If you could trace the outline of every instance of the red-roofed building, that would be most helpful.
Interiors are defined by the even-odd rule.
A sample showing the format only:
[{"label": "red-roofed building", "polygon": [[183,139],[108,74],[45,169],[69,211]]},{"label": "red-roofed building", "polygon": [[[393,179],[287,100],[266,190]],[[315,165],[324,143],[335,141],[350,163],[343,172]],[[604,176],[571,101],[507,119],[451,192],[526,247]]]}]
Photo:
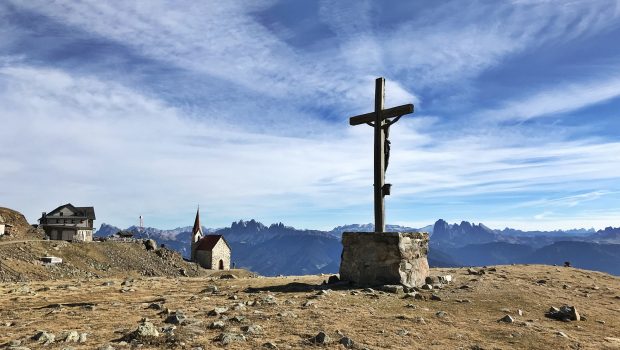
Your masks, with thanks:
[{"label": "red-roofed building", "polygon": [[230,269],[231,253],[231,248],[222,235],[209,235],[203,236],[202,228],[200,224],[199,213],[198,209],[196,216],[192,234],[191,256],[193,261],[199,264],[202,268],[213,269],[226,270]]}]

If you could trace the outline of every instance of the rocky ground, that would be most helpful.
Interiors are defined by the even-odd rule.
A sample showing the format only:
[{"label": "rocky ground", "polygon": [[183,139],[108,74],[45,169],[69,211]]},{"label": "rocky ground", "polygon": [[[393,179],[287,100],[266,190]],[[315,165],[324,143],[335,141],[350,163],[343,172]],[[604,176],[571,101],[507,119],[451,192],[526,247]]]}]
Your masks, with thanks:
[{"label": "rocky ground", "polygon": [[[187,276],[209,276],[213,271],[200,268],[195,264],[186,262],[178,252],[166,249],[148,250],[143,240],[137,240],[130,242],[101,242],[73,243],[62,241],[13,241],[0,243],[0,282],[17,282],[22,281],[100,278],[155,276],[180,277]],[[63,259],[63,263],[55,265],[43,263],[40,259],[46,256],[54,256]]]},{"label": "rocky ground", "polygon": [[[485,269],[432,269],[432,275],[452,277],[452,281],[428,280],[434,288],[405,291],[395,287],[360,289],[341,284],[322,284],[330,276],[311,276],[274,278],[154,277],[73,279],[0,284],[0,344],[6,348],[19,349],[205,349],[225,347],[231,349],[296,349],[300,348],[409,349],[620,349],[620,278],[601,273],[561,267],[543,266],[498,266]],[[551,307],[558,307],[555,313],[549,313]]]}]

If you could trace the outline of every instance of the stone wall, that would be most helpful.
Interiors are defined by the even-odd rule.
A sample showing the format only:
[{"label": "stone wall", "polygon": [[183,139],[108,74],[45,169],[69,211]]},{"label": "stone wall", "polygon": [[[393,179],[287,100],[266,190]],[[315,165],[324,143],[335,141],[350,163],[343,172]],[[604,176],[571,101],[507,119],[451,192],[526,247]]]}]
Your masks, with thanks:
[{"label": "stone wall", "polygon": [[342,238],[343,250],[340,268],[340,280],[350,281],[358,285],[373,285],[400,284],[411,287],[424,285],[425,278],[429,275],[429,267],[427,259],[429,238],[427,233],[411,232],[390,232],[378,233],[344,232]]},{"label": "stone wall", "polygon": [[195,255],[196,261],[201,267],[208,269],[219,269],[219,261],[222,260],[224,270],[229,270],[231,261],[231,252],[227,244],[223,240],[219,240],[216,244],[211,251],[207,250],[197,250]]},{"label": "stone wall", "polygon": [[230,249],[226,243],[221,238],[214,247],[212,253],[213,269],[219,269],[219,261],[222,260],[223,264],[223,270],[230,270],[231,257],[231,253]]}]

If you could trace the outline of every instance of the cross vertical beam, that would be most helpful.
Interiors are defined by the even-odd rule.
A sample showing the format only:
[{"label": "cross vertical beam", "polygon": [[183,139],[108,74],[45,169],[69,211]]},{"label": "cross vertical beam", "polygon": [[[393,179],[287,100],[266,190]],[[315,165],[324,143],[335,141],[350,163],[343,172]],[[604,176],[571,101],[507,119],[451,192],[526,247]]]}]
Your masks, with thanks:
[{"label": "cross vertical beam", "polygon": [[374,141],[374,206],[375,228],[375,232],[385,232],[385,211],[383,191],[385,180],[385,134],[383,131],[384,119],[380,116],[384,106],[384,97],[385,79],[382,77],[376,79],[375,90],[375,102]]},{"label": "cross vertical beam", "polygon": [[385,83],[385,79],[381,77],[376,79],[375,84],[375,105],[374,112],[354,116],[349,118],[349,124],[353,126],[363,124],[367,124],[373,127],[374,131],[374,204],[375,232],[381,233],[385,232],[385,215],[384,196],[389,195],[391,186],[390,184],[385,185],[385,172],[390,150],[389,143],[387,140],[389,127],[396,122],[404,115],[413,113],[414,107],[411,103],[387,109],[384,109]]}]

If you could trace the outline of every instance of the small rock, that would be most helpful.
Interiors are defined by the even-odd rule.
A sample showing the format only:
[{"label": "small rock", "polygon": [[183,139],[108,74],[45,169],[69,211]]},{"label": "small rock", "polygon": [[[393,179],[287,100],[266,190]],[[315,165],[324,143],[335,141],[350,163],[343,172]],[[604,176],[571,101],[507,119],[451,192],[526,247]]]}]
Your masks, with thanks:
[{"label": "small rock", "polygon": [[315,303],[316,302],[312,301],[309,300],[305,302],[301,305],[305,308],[313,306],[316,307]]},{"label": "small rock", "polygon": [[138,327],[131,335],[130,338],[138,339],[151,338],[159,337],[159,333],[157,329],[152,323],[147,321],[143,321]]},{"label": "small rock", "polygon": [[340,344],[344,345],[345,348],[348,348],[353,347],[353,341],[351,338],[347,337],[342,337],[338,342],[338,344]]},{"label": "small rock", "polygon": [[228,310],[228,308],[224,307],[217,307],[207,313],[209,314],[207,315],[212,316],[218,316],[227,312]]},{"label": "small rock", "polygon": [[568,335],[565,333],[561,331],[559,331],[555,334],[561,337],[568,338]]},{"label": "small rock", "polygon": [[80,334],[76,331],[71,331],[65,335],[64,340],[66,342],[78,342],[80,338]]},{"label": "small rock", "polygon": [[151,250],[157,250],[157,244],[155,240],[151,239],[147,239],[143,241],[145,248],[150,251]]},{"label": "small rock", "polygon": [[439,301],[443,300],[441,298],[441,297],[435,294],[432,294],[430,298],[430,300]]},{"label": "small rock", "polygon": [[164,323],[175,324],[181,324],[185,322],[186,320],[186,316],[181,312],[178,311],[173,314],[169,315],[165,320]]},{"label": "small rock", "polygon": [[444,318],[448,316],[447,312],[443,311],[440,311],[436,312],[435,316],[440,318]]},{"label": "small rock", "polygon": [[98,348],[98,350],[116,350],[112,345],[108,344],[107,344],[105,345],[104,345]]},{"label": "small rock", "polygon": [[225,327],[225,323],[222,321],[214,321],[216,322],[212,322],[209,326],[210,329],[224,329]]},{"label": "small rock", "polygon": [[246,310],[246,307],[244,303],[237,303],[232,306],[233,311],[234,310],[241,311]]},{"label": "small rock", "polygon": [[551,307],[545,315],[546,317],[558,320],[565,321],[580,321],[581,317],[578,312],[574,306],[563,305],[561,308]]},{"label": "small rock", "polygon": [[330,338],[329,337],[325,332],[321,331],[315,336],[310,339],[310,342],[314,344],[321,344],[319,345],[327,344],[330,342]]},{"label": "small rock", "polygon": [[229,343],[236,342],[241,342],[246,341],[246,337],[242,334],[224,332],[224,333],[219,334],[215,339],[215,340],[220,342],[224,345],[231,344]]},{"label": "small rock", "polygon": [[163,308],[163,306],[159,304],[155,303],[151,303],[147,308],[149,309],[158,310],[162,310]]},{"label": "small rock", "polygon": [[438,276],[439,282],[443,284],[447,284],[451,283],[453,279],[452,275],[445,275],[441,276]]},{"label": "small rock", "polygon": [[49,333],[45,331],[39,331],[39,332],[35,334],[32,338],[34,340],[41,343],[48,344],[53,343],[55,340],[55,335],[51,333]]},{"label": "small rock", "polygon": [[397,334],[400,336],[404,336],[409,335],[409,331],[404,329],[401,329],[397,331]]},{"label": "small rock", "polygon": [[432,290],[433,288],[434,287],[430,284],[424,284],[421,288],[425,290]]},{"label": "small rock", "polygon": [[389,293],[397,294],[399,293],[403,293],[403,286],[399,285],[383,285],[381,288],[382,291]]},{"label": "small rock", "polygon": [[524,313],[523,310],[519,309],[518,308],[517,313],[519,316],[523,316]]},{"label": "small rock", "polygon": [[219,290],[217,286],[215,285],[209,285],[200,292],[201,293],[217,293]]},{"label": "small rock", "polygon": [[438,278],[434,276],[427,276],[425,279],[425,283],[428,284],[432,285],[437,283],[438,282]]},{"label": "small rock", "polygon": [[258,325],[246,325],[248,326],[243,326],[239,329],[245,333],[255,335],[262,334],[263,332],[263,328]]},{"label": "small rock", "polygon": [[267,343],[262,344],[262,347],[269,349],[277,349],[277,345],[271,342],[267,342]]},{"label": "small rock", "polygon": [[514,319],[513,317],[509,315],[505,315],[505,316],[498,320],[498,322],[509,323],[514,323]]},{"label": "small rock", "polygon": [[230,321],[238,323],[241,323],[244,319],[245,321],[245,317],[243,316],[237,316],[239,315],[232,317],[230,320]]},{"label": "small rock", "polygon": [[221,279],[237,279],[238,277],[232,274],[224,274],[219,277]]}]

